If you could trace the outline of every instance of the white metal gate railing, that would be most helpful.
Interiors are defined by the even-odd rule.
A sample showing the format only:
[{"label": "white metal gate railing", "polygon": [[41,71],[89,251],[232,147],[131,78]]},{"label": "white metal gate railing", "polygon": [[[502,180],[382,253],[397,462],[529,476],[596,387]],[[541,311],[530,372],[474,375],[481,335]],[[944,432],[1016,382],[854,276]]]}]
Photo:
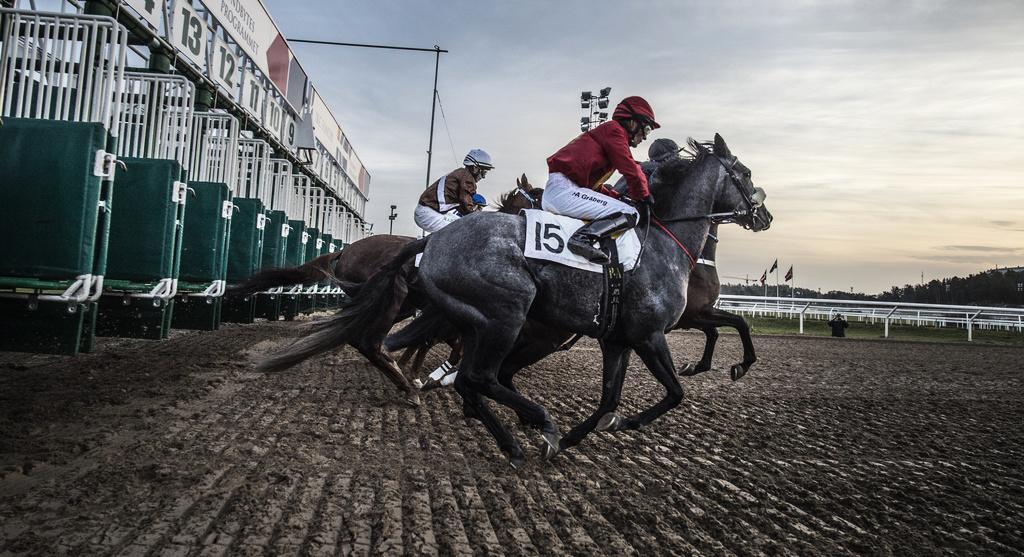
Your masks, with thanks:
[{"label": "white metal gate railing", "polygon": [[885,337],[889,336],[890,324],[962,328],[966,330],[968,340],[973,340],[973,330],[978,329],[998,329],[1024,333],[1024,308],[946,305],[894,302],[751,296],[722,294],[716,304],[719,308],[742,314],[756,316],[797,317],[799,321],[799,332],[804,333],[804,318],[829,319],[837,312],[860,321],[883,324]]},{"label": "white metal gate railing", "polygon": [[0,57],[0,115],[9,117],[102,123],[113,135],[120,102],[118,92],[124,76],[128,34],[127,30],[110,17],[39,12],[26,10],[0,9],[0,42],[2,46]]},{"label": "white metal gate railing", "polygon": [[226,184],[234,191],[238,169],[237,158],[238,158],[239,126],[235,117],[223,112],[213,111],[209,112],[194,112],[190,143],[191,149],[188,166],[189,179],[195,181],[221,182]]},{"label": "white metal gate railing", "polygon": [[270,155],[271,147],[266,141],[255,139],[240,139],[238,143],[238,171],[237,182],[233,192],[235,197],[260,199],[268,208],[271,203]]},{"label": "white metal gate railing", "polygon": [[184,77],[133,72],[126,72],[122,98],[121,111],[118,120],[118,155],[123,156],[176,160],[184,167],[188,164],[189,156],[190,131],[192,124],[194,85]]},{"label": "white metal gate railing", "polygon": [[270,161],[270,187],[271,201],[269,205],[270,209],[284,211],[289,219],[298,219],[295,206],[295,193],[293,185],[292,164],[284,159],[272,159]]}]

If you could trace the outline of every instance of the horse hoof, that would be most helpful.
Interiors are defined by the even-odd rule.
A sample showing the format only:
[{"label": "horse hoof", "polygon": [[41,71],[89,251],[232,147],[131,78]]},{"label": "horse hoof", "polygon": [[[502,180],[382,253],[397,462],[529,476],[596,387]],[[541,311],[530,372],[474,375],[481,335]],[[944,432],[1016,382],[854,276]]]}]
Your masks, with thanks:
[{"label": "horse hoof", "polygon": [[522,467],[525,463],[525,456],[521,455],[514,455],[509,457],[509,465],[513,470],[517,470]]},{"label": "horse hoof", "polygon": [[740,379],[747,373],[747,369],[741,364],[734,364],[730,369],[730,374],[732,381],[736,381]]},{"label": "horse hoof", "polygon": [[595,429],[598,431],[617,431],[621,426],[624,421],[622,418],[613,413],[608,413],[601,417]]},{"label": "horse hoof", "polygon": [[417,390],[422,390],[423,386],[423,383],[418,379],[414,379],[411,383],[412,387]]},{"label": "horse hoof", "polygon": [[692,363],[688,363],[682,367],[679,371],[679,375],[684,376],[692,376],[697,374],[696,366]]},{"label": "horse hoof", "polygon": [[561,436],[556,433],[550,432],[545,432],[542,436],[543,444],[542,442],[541,451],[543,460],[548,461],[558,455],[561,450]]},{"label": "horse hoof", "polygon": [[418,389],[422,392],[426,392],[438,388],[442,386],[440,381],[432,378],[428,378],[424,383],[423,381]]},{"label": "horse hoof", "polygon": [[406,403],[415,408],[421,406],[421,401],[418,393],[414,392],[408,394],[404,400]]}]

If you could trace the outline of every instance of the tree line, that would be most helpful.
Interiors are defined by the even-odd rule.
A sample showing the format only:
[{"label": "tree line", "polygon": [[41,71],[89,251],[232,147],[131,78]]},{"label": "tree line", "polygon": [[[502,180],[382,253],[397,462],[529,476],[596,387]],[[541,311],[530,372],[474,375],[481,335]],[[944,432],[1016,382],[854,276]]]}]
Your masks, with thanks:
[{"label": "tree line", "polygon": [[[884,293],[876,294],[836,290],[823,291],[797,287],[794,293],[789,285],[779,285],[779,295],[786,297],[879,301],[894,301],[912,303],[959,305],[1024,306],[1024,271],[1004,270],[994,270],[962,277],[934,279],[925,284],[894,286]],[[738,284],[724,284],[721,289],[723,294],[761,296],[765,295],[765,288],[759,284],[750,285]],[[776,287],[769,284],[767,288],[768,296],[775,296]]]}]

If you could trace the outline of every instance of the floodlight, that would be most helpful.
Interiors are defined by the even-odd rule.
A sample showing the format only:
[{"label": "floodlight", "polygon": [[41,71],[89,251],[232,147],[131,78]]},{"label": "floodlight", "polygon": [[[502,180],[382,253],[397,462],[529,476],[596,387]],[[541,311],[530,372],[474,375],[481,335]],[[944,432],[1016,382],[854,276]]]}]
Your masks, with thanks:
[{"label": "floodlight", "polygon": [[609,101],[607,97],[603,97],[598,99],[598,107],[603,109],[608,107],[609,105]]},{"label": "floodlight", "polygon": [[581,104],[581,108],[586,109],[590,108],[591,104],[589,101],[582,101]]},{"label": "floodlight", "polygon": [[591,120],[590,119],[589,117],[585,116],[580,119],[581,124],[589,124]]},{"label": "floodlight", "polygon": [[608,97],[611,91],[611,87],[606,87],[600,90],[600,96],[603,97]]},{"label": "floodlight", "polygon": [[581,124],[581,131],[585,132],[588,131],[588,126],[585,124]]},{"label": "floodlight", "polygon": [[584,101],[588,101],[593,97],[592,92],[588,91],[585,91],[581,93],[581,100]]}]

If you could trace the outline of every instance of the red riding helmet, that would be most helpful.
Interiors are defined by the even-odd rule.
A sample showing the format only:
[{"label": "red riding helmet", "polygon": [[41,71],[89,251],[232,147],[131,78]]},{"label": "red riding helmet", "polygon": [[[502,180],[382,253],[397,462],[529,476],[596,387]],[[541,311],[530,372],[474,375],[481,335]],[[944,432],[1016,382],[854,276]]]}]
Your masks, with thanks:
[{"label": "red riding helmet", "polygon": [[626,119],[633,118],[650,125],[652,129],[658,129],[660,126],[655,120],[654,112],[649,103],[641,97],[637,96],[631,96],[623,99],[616,107],[613,113],[613,119]]}]

